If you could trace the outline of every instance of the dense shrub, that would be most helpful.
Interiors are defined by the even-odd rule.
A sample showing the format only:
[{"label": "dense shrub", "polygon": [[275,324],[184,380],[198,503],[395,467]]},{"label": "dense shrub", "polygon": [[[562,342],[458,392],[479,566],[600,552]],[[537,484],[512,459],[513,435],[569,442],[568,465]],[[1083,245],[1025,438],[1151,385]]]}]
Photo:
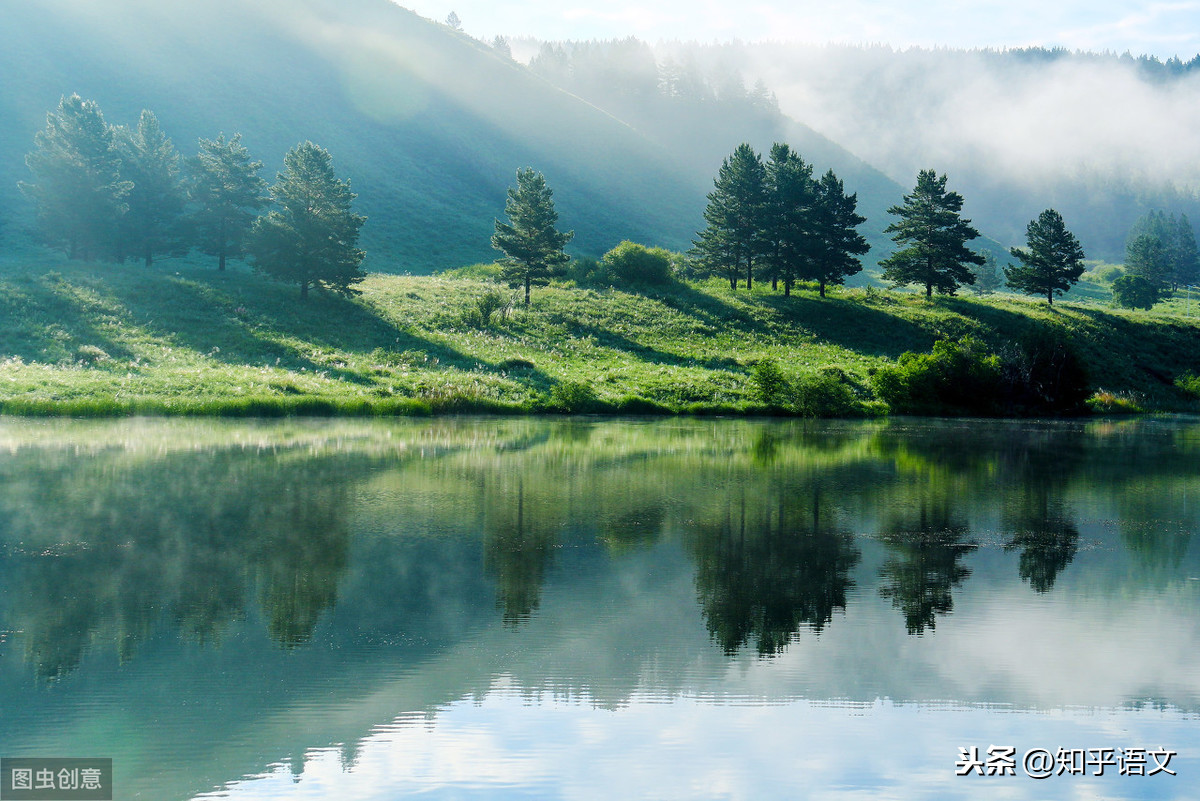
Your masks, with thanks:
[{"label": "dense shrub", "polygon": [[829,374],[801,375],[792,386],[792,407],[797,414],[806,417],[846,417],[861,414],[861,407],[848,384]]},{"label": "dense shrub", "polygon": [[1160,290],[1155,284],[1142,276],[1136,275],[1123,275],[1112,282],[1112,292],[1114,304],[1123,308],[1149,310],[1161,299]]},{"label": "dense shrub", "polygon": [[1002,401],[1004,414],[1032,415],[1039,414],[1074,414],[1084,412],[1090,392],[1088,375],[1083,362],[1063,329],[1056,325],[1043,325],[1034,328],[1023,335],[1014,348],[1006,349],[1002,357],[1004,380]]},{"label": "dense shrub", "polygon": [[884,367],[871,376],[875,393],[897,413],[956,415],[993,415],[999,413],[998,402],[1001,385],[1001,364],[998,356],[987,353],[979,340],[969,336],[958,341],[940,340],[934,344],[932,354],[905,352],[899,358],[895,367]]},{"label": "dense shrub", "polygon": [[588,257],[578,257],[569,262],[564,271],[564,277],[580,286],[605,286],[611,284],[611,279],[607,267],[598,260]]},{"label": "dense shrub", "polygon": [[756,387],[758,398],[761,402],[771,407],[782,408],[787,404],[789,394],[791,389],[790,384],[774,360],[766,359],[755,365],[752,372],[752,379]]},{"label": "dense shrub", "polygon": [[659,285],[669,283],[674,277],[673,255],[665,249],[658,247],[649,248],[626,239],[604,255],[602,262],[616,284],[650,284]]},{"label": "dense shrub", "polygon": [[491,325],[493,315],[500,311],[501,316],[506,316],[511,310],[513,303],[512,298],[496,288],[485,292],[482,296],[475,298],[468,308],[464,311],[462,319],[465,324],[478,329],[484,329]]},{"label": "dense shrub", "polygon": [[770,407],[807,417],[838,417],[855,416],[862,413],[861,407],[841,371],[823,371],[815,375],[801,375],[791,382],[782,372],[774,360],[768,359],[760,362],[753,368],[752,377],[759,400]]},{"label": "dense shrub", "polygon": [[1200,376],[1191,371],[1189,371],[1175,378],[1174,385],[1190,395],[1200,397]]},{"label": "dense shrub", "polygon": [[903,353],[895,366],[879,369],[872,377],[872,387],[894,412],[938,415],[1023,416],[1041,414],[1072,414],[1085,412],[1089,392],[1088,379],[1081,360],[1064,332],[1058,326],[1042,326],[1029,332],[1000,355],[988,352],[980,341],[969,336],[956,341],[940,339],[929,354]]}]

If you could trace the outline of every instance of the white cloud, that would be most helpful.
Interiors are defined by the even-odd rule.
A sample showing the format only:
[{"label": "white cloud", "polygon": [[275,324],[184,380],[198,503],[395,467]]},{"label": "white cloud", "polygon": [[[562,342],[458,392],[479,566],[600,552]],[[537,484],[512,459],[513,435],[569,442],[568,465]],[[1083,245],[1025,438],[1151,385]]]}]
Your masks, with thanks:
[{"label": "white cloud", "polygon": [[443,20],[452,9],[460,16],[468,32],[485,38],[497,34],[554,39],[612,38],[633,35],[649,40],[783,40],[807,42],[880,43],[896,46],[1005,47],[1036,45],[1146,53],[1167,57],[1177,54],[1186,59],[1200,51],[1200,3],[1189,0],[1181,2],[1087,2],[1083,0],[1055,3],[1033,0],[961,2],[938,0],[922,4],[902,3],[897,0],[850,0],[837,4],[807,0],[796,3],[745,3],[732,0],[666,0],[652,4],[627,0],[562,4],[539,0],[517,3],[485,3],[480,0],[418,0],[403,4],[432,19]]}]

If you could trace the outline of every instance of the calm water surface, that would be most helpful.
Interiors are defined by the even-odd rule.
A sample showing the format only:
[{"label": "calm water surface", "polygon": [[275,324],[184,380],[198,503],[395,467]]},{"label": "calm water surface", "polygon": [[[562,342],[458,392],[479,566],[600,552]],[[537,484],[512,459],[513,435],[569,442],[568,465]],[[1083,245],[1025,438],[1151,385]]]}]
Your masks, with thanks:
[{"label": "calm water surface", "polygon": [[[1193,419],[1049,423],[900,421],[857,423],[477,419],[381,422],[43,421],[0,419],[0,755],[112,757],[118,799],[173,799],[621,798],[1006,799],[1197,798],[1200,781],[1200,554],[1192,539],[1200,524],[1200,422]],[[1035,750],[1081,749],[1079,771],[1030,779],[1023,757]],[[1012,747],[1015,775],[961,775],[972,753],[1002,768],[1005,755],[992,747]]]}]

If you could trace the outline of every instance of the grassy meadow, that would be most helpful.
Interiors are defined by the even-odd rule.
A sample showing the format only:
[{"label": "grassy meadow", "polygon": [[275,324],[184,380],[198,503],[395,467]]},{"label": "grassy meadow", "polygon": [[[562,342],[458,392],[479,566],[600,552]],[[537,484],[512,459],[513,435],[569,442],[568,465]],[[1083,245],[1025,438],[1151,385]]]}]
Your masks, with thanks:
[{"label": "grassy meadow", "polygon": [[[834,288],[826,300],[803,288],[787,299],[764,283],[733,293],[722,279],[637,291],[558,284],[534,290],[531,307],[520,306],[517,293],[467,269],[439,277],[370,274],[353,300],[317,292],[301,303],[296,288],[266,279],[236,265],[222,274],[206,261],[168,260],[155,265],[80,263],[49,255],[0,261],[0,412],[18,414],[392,415],[461,412],[522,413],[552,412],[754,414],[780,411],[765,406],[754,377],[756,365],[770,358],[790,381],[820,375],[849,387],[864,414],[887,411],[873,395],[870,375],[906,351],[927,352],[938,338],[972,336],[997,350],[1040,323],[1061,323],[1087,365],[1092,388],[1147,410],[1195,410],[1197,400],[1173,385],[1176,378],[1197,368],[1200,301],[1190,319],[1182,298],[1143,313],[1115,310],[1093,298],[1054,304],[1007,295],[933,298],[889,290]],[[485,320],[479,301],[499,294],[503,305]]]}]

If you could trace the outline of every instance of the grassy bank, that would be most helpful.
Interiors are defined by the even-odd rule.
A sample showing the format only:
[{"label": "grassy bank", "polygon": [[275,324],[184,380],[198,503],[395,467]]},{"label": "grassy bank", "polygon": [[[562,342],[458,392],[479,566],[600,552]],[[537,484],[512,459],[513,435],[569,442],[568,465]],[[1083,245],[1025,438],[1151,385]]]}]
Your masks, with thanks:
[{"label": "grassy bank", "polygon": [[1180,302],[1153,313],[1117,311],[1091,300],[1054,305],[1009,296],[936,298],[876,290],[835,289],[826,300],[804,290],[787,299],[761,284],[751,294],[716,281],[638,293],[560,286],[535,290],[532,307],[500,309],[485,323],[477,303],[498,287],[480,279],[371,275],[355,300],[317,294],[301,303],[296,290],[237,268],[219,274],[209,263],[164,262],[154,266],[73,263],[51,256],[0,262],[0,412],[22,414],[118,415],[122,414],[291,415],[377,415],[473,412],[766,413],[755,380],[756,365],[771,358],[790,381],[818,376],[846,387],[869,411],[883,409],[872,393],[870,374],[907,351],[928,351],[938,338],[972,336],[999,350],[1032,327],[1052,321],[1063,326],[1088,367],[1093,388],[1138,399],[1143,408],[1181,411],[1195,408],[1195,399],[1172,385],[1177,377],[1200,366],[1196,345],[1200,322],[1186,316]]}]

